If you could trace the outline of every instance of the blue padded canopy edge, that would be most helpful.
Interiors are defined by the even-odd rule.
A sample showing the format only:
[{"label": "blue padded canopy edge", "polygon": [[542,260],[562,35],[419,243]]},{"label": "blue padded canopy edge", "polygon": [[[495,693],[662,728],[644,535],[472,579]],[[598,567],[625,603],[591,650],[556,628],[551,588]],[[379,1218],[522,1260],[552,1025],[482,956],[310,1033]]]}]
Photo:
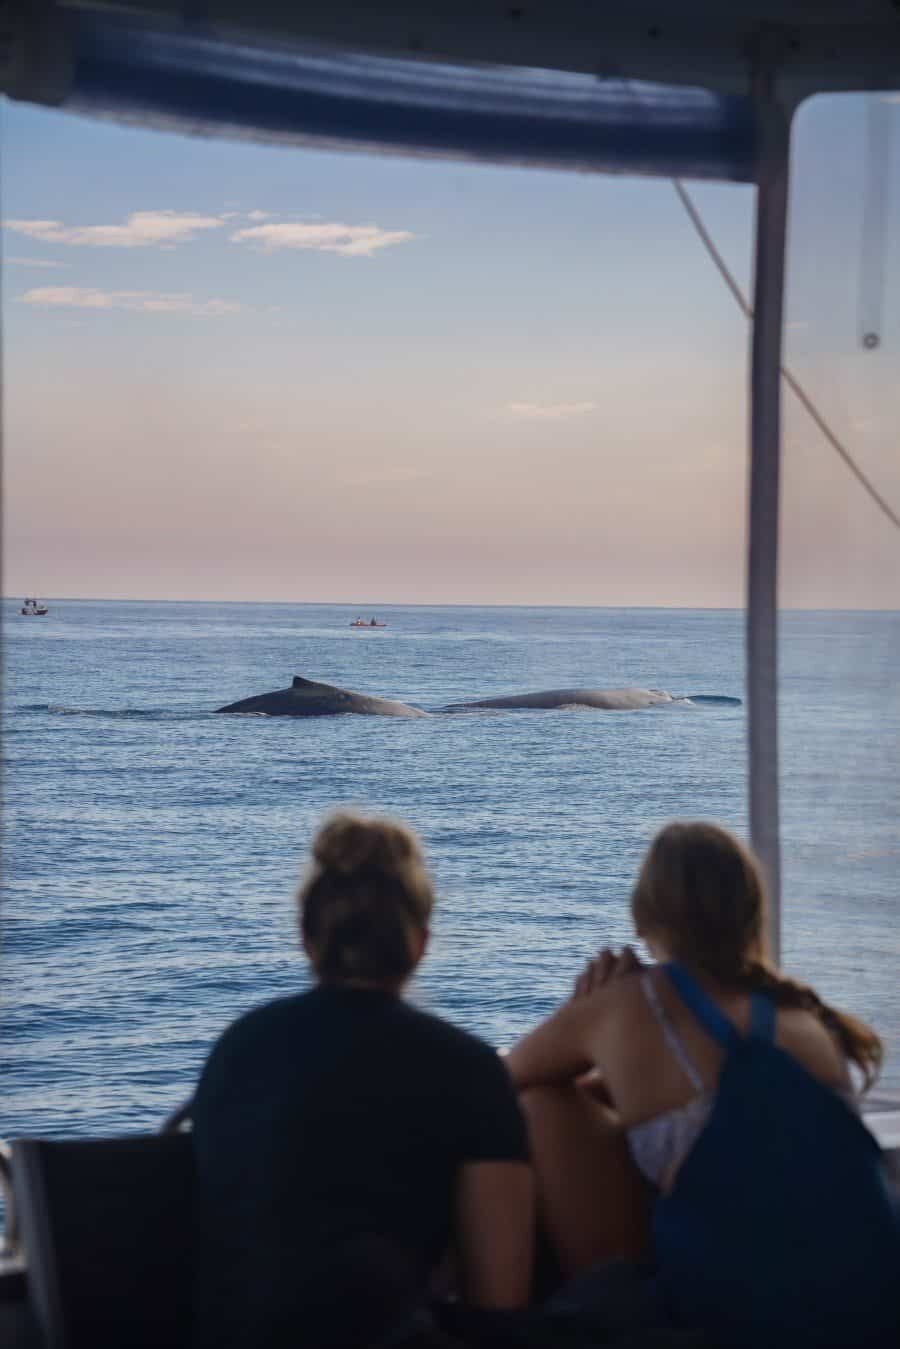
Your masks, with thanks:
[{"label": "blue padded canopy edge", "polygon": [[206,29],[202,25],[162,27],[116,16],[70,10],[65,19],[72,65],[62,106],[90,114],[110,115],[181,130],[301,144],[474,158],[494,162],[590,171],[753,181],[757,164],[757,126],[752,100],[699,89],[600,79],[585,74],[491,66],[455,66],[422,59],[378,56],[311,47],[276,47]]}]

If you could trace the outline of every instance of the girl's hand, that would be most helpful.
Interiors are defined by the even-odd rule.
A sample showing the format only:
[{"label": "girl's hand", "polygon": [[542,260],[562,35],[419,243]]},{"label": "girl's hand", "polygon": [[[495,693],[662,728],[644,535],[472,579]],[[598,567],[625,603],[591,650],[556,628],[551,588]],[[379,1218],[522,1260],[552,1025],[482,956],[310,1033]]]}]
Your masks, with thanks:
[{"label": "girl's hand", "polygon": [[614,1107],[614,1102],[602,1073],[598,1069],[594,1068],[576,1078],[575,1083],[576,1088],[595,1103],[607,1107]]},{"label": "girl's hand", "polygon": [[573,997],[577,998],[587,996],[604,986],[612,980],[632,973],[641,968],[641,963],[631,947],[626,945],[618,956],[611,948],[605,948],[594,958],[588,962],[575,981],[573,993]]}]

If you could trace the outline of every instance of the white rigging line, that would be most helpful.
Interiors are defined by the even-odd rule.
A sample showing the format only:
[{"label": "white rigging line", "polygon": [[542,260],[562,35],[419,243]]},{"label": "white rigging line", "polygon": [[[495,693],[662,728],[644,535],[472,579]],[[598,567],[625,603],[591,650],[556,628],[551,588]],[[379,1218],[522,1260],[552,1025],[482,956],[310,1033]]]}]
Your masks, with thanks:
[{"label": "white rigging line", "polygon": [[[826,422],[804,389],[788,368],[781,364],[780,371],[783,379],[829,443],[873,501],[895,528],[900,529],[900,515],[881,494]],[[672,179],[673,186],[700,239],[744,315],[752,322],[753,310],[712,239],[683,183],[678,179]]]}]

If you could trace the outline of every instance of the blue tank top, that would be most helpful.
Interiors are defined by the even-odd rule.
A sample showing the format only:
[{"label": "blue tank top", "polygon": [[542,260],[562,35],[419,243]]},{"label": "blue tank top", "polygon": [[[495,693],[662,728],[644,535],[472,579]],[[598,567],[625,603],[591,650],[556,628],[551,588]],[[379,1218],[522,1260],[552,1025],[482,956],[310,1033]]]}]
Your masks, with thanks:
[{"label": "blue tank top", "polygon": [[726,1055],[710,1120],[679,1170],[671,1193],[656,1202],[654,1230],[659,1290],[675,1323],[704,1329],[735,1349],[846,1349],[882,1349],[900,1344],[900,1206],[885,1173],[878,1144],[848,1104],[774,1044],[775,1008],[768,996],[753,995],[749,1035],[743,1037],[683,968],[672,963],[665,970],[682,1000]]}]

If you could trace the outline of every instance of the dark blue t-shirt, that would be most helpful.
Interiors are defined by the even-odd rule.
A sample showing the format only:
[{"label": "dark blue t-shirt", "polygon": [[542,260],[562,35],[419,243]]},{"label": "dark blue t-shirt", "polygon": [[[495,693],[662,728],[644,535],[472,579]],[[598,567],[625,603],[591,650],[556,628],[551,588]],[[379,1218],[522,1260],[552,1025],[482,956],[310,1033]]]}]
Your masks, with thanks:
[{"label": "dark blue t-shirt", "polygon": [[482,1041],[392,995],[376,991],[322,986],[263,1006],[232,1023],[215,1046],[201,1075],[193,1109],[198,1232],[197,1341],[205,1346],[300,1344],[303,1323],[313,1305],[328,1305],[327,1288],[341,1289],[341,1262],[373,1240],[402,1254],[422,1285],[447,1245],[457,1171],[466,1162],[527,1160],[527,1141],[523,1119],[505,1068],[495,1052]]}]

